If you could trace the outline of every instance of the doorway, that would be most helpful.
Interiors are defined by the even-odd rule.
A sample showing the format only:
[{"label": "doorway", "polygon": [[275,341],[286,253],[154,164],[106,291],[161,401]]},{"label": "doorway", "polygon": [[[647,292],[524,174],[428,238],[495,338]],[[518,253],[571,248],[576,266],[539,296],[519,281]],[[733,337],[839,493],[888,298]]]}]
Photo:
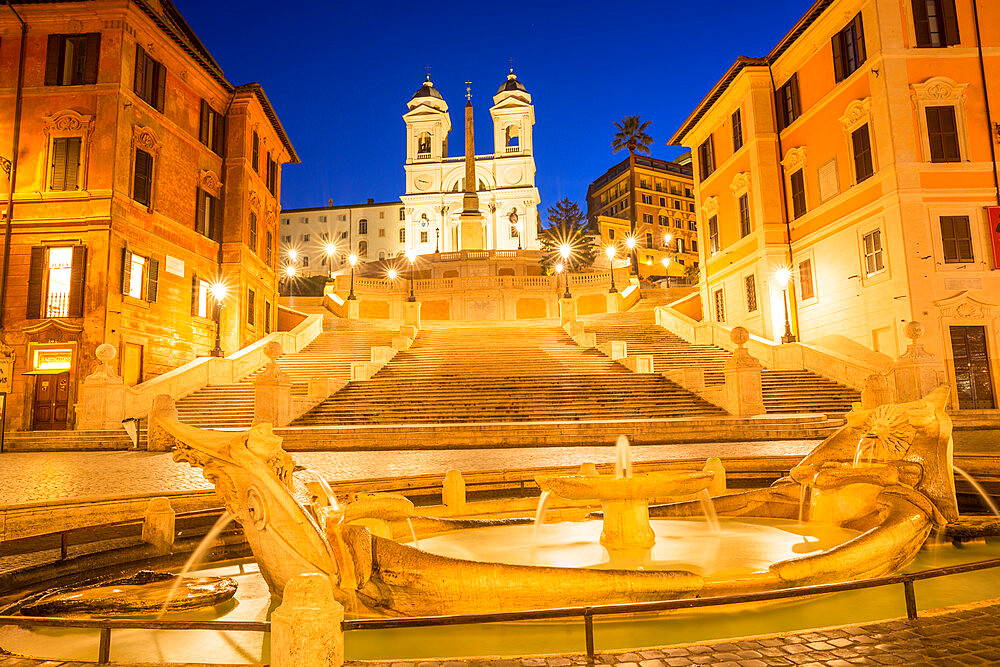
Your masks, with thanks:
[{"label": "doorway", "polygon": [[123,346],[121,361],[121,373],[125,386],[134,386],[142,382],[143,374],[143,346],[138,344],[125,342]]},{"label": "doorway", "polygon": [[957,391],[960,409],[994,409],[995,403],[985,326],[950,326],[950,331]]},{"label": "doorway", "polygon": [[36,375],[33,408],[33,430],[65,430],[67,426],[69,409],[69,370],[56,374]]}]

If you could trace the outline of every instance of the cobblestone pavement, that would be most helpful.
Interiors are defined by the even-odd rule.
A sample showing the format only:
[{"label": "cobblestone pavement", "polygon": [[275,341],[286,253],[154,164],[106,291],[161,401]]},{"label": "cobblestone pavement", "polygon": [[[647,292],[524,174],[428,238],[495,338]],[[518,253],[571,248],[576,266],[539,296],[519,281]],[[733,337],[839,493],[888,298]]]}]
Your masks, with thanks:
[{"label": "cobblestone pavement", "polygon": [[[595,664],[619,667],[685,667],[695,665],[709,665],[717,667],[767,667],[771,666],[836,667],[903,665],[918,667],[953,667],[1000,664],[1000,599],[925,613],[916,621],[894,620],[870,624],[819,629],[801,632],[598,654]],[[587,664],[586,656],[578,653],[553,656],[539,656],[510,659],[484,658],[465,660],[394,662],[355,661],[346,663],[347,667],[568,667]],[[83,667],[87,663],[50,661],[45,662],[0,655],[0,667]]]},{"label": "cobblestone pavement", "polygon": [[[37,452],[0,454],[0,506],[40,502],[74,500],[129,495],[148,495],[170,491],[194,491],[212,489],[198,471],[187,464],[175,464],[168,453],[130,452]],[[330,481],[443,473],[452,468],[467,471],[578,465],[583,462],[610,463],[614,461],[614,448],[609,447],[556,447],[500,449],[424,450],[325,452],[296,452],[292,454],[297,463],[313,469]],[[817,441],[776,441],[772,442],[721,443],[638,446],[632,451],[636,462],[690,458],[804,455],[816,445]]]}]

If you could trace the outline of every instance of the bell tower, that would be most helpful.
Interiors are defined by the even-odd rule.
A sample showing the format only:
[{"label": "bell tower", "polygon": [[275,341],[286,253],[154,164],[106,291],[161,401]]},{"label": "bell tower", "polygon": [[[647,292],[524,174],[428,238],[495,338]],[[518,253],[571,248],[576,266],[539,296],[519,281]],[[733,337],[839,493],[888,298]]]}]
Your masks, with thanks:
[{"label": "bell tower", "polygon": [[493,121],[495,154],[499,157],[505,155],[521,155],[530,156],[532,152],[532,128],[535,121],[533,105],[524,85],[519,81],[511,68],[506,80],[493,98],[494,105],[490,110]]},{"label": "bell tower", "polygon": [[406,163],[411,164],[419,162],[441,162],[447,155],[447,140],[451,127],[447,104],[435,88],[428,75],[426,81],[413,95],[407,104],[408,110],[403,117],[406,124],[407,142],[407,154]]}]

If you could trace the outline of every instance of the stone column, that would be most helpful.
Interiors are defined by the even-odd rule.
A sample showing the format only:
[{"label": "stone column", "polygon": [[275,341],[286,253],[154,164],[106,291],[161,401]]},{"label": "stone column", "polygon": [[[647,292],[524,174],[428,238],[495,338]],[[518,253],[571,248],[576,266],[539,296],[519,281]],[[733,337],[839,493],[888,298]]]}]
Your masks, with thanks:
[{"label": "stone column", "polygon": [[345,300],[346,316],[347,319],[359,319],[359,301],[355,299],[351,300]]},{"label": "stone column", "polygon": [[405,309],[404,324],[414,327],[416,330],[420,330],[421,326],[421,304],[419,301],[413,302],[408,301],[404,303]]},{"label": "stone column", "polygon": [[254,381],[254,424],[269,423],[276,427],[286,426],[291,420],[292,411],[291,378],[279,369],[276,360],[282,355],[282,344],[277,341],[271,341],[264,348],[265,354],[270,360],[263,370]]},{"label": "stone column", "polygon": [[168,394],[159,394],[154,398],[152,406],[148,415],[147,444],[147,451],[169,451],[174,447],[175,439],[160,423],[162,419],[177,419],[178,415],[173,398]]},{"label": "stone column", "polygon": [[924,348],[917,340],[925,333],[922,324],[916,321],[911,321],[906,326],[904,335],[911,340],[906,350],[894,363],[892,368],[890,386],[894,391],[896,403],[911,402],[922,398],[939,386],[947,382],[947,375],[944,363]]},{"label": "stone column", "polygon": [[726,361],[723,372],[725,379],[725,401],[730,414],[741,417],[747,417],[766,413],[762,396],[761,365],[757,359],[751,356],[744,346],[749,340],[749,333],[746,328],[737,326],[731,332],[731,340],[738,345],[731,358]]},{"label": "stone column", "polygon": [[168,499],[163,497],[158,497],[150,500],[145,513],[142,531],[142,540],[154,547],[159,555],[167,554],[171,552],[175,537],[175,513]]},{"label": "stone column", "polygon": [[877,373],[868,376],[865,381],[865,386],[861,393],[861,405],[863,409],[872,409],[879,406],[893,403],[893,395],[888,382],[886,376]]},{"label": "stone column", "polygon": [[334,588],[328,576],[317,573],[304,573],[290,580],[284,588],[282,604],[271,613],[271,667],[340,667],[344,662],[344,637],[342,627],[344,608],[334,597]]},{"label": "stone column", "polygon": [[571,298],[560,298],[559,302],[560,316],[560,321],[561,325],[565,325],[568,323],[576,320],[577,311],[575,301]]},{"label": "stone column", "polygon": [[466,503],[466,489],[464,479],[460,471],[455,469],[446,471],[444,479],[442,495],[444,505],[453,513],[460,513],[464,512]]},{"label": "stone column", "polygon": [[105,343],[97,347],[95,353],[101,364],[94,373],[86,377],[81,386],[78,415],[76,426],[76,430],[119,429],[125,416],[125,388],[123,380],[110,365],[118,353],[113,345]]},{"label": "stone column", "polygon": [[622,299],[620,291],[606,294],[606,312],[611,313],[617,313],[622,311]]}]

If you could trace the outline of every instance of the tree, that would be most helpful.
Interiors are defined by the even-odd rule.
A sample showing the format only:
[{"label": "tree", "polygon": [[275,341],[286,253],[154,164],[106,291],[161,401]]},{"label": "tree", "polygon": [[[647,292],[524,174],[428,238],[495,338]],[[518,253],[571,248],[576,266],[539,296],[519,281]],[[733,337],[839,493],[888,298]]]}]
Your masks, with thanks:
[{"label": "tree", "polygon": [[[612,149],[616,153],[626,148],[629,152],[630,234],[636,237],[637,219],[637,212],[636,201],[638,196],[635,178],[635,156],[637,152],[649,155],[653,139],[646,131],[651,126],[651,121],[642,121],[639,115],[632,115],[615,122],[616,131],[612,141]],[[633,274],[638,275],[637,245],[632,251],[631,264]]]},{"label": "tree", "polygon": [[542,260],[542,265],[550,269],[563,260],[559,250],[564,243],[571,245],[572,252],[566,262],[571,270],[578,271],[590,267],[596,259],[596,250],[592,242],[585,214],[581,211],[577,203],[564,198],[547,208],[548,226],[544,229],[540,237],[541,248],[545,255]]}]

